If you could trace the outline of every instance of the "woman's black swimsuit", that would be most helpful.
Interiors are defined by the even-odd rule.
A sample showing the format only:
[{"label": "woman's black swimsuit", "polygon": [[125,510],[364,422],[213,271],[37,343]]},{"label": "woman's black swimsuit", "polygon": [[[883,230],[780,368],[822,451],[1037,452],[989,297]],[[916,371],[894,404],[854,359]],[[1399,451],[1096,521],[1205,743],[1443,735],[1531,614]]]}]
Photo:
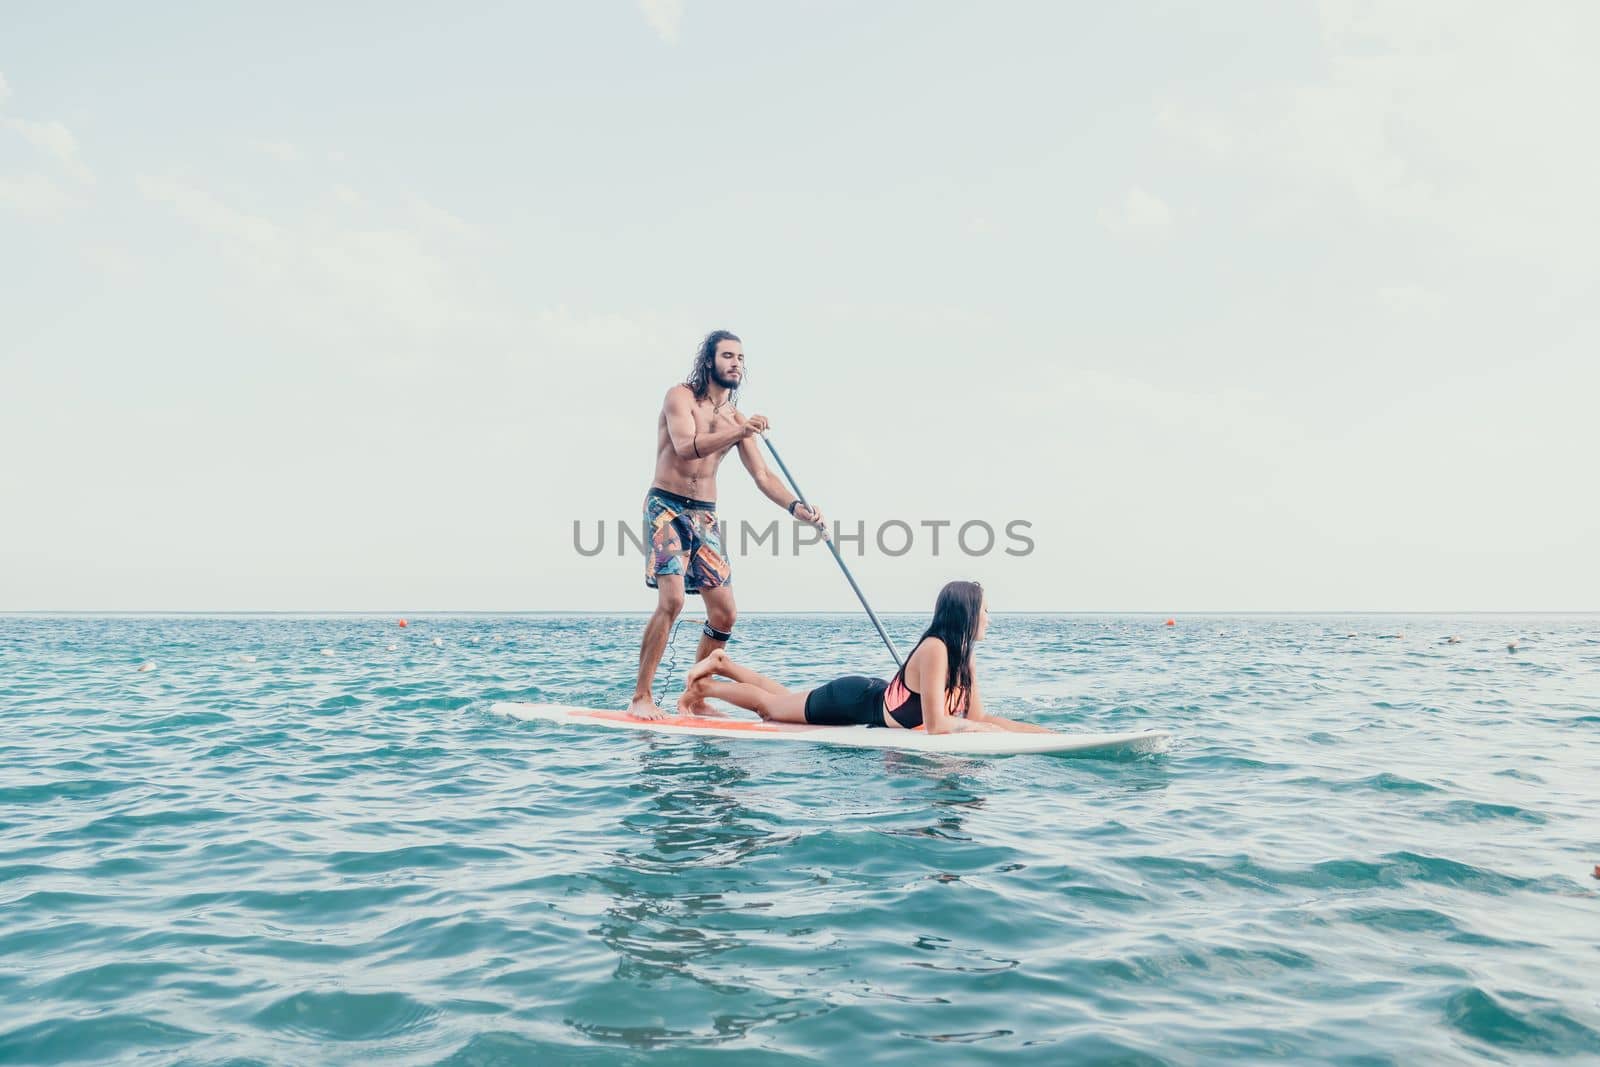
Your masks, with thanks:
[{"label": "woman's black swimsuit", "polygon": [[889,684],[881,679],[857,675],[835,679],[813,690],[806,696],[805,709],[806,722],[817,725],[838,726],[854,725],[883,726],[883,696]]},{"label": "woman's black swimsuit", "polygon": [[903,663],[891,681],[856,675],[838,678],[810,692],[806,698],[805,715],[807,723],[832,726],[851,725],[886,726],[884,719],[885,710],[904,729],[915,729],[923,725],[921,694],[909,688],[905,678],[905,667]]}]

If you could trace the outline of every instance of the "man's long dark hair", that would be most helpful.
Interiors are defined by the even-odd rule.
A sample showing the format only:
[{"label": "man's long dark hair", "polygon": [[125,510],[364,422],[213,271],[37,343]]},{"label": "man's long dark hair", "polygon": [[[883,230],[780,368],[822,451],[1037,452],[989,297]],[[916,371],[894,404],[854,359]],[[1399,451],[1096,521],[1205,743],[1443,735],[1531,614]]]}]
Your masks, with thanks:
[{"label": "man's long dark hair", "polygon": [[972,682],[972,657],[984,595],[982,587],[978,582],[957,580],[947,583],[938,594],[932,620],[917,643],[930,636],[939,638],[946,646],[948,658],[945,702],[948,709],[951,692],[961,690],[962,713],[970,701]]},{"label": "man's long dark hair", "polygon": [[[737,335],[728,330],[715,330],[708,334],[699,347],[689,374],[684,383],[690,388],[696,400],[704,400],[712,382],[712,372],[719,343],[727,340],[742,341]],[[737,388],[729,394],[736,404]]]}]

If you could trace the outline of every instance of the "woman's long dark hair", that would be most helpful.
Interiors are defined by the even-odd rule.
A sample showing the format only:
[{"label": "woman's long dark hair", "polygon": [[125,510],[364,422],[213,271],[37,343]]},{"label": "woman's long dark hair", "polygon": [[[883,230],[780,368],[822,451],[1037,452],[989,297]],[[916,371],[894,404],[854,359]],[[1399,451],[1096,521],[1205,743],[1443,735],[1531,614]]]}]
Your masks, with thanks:
[{"label": "woman's long dark hair", "polygon": [[945,704],[948,709],[952,691],[962,692],[962,713],[969,702],[972,684],[972,655],[979,624],[984,595],[982,587],[978,582],[957,580],[947,583],[938,594],[932,620],[917,643],[930,636],[939,638],[945,645],[948,654]]},{"label": "woman's long dark hair", "polygon": [[[690,388],[696,400],[704,400],[710,387],[717,348],[720,342],[729,340],[742,341],[737,335],[728,330],[716,330],[708,334],[698,349],[689,374],[684,383]],[[737,388],[731,392],[730,397],[737,407]]]}]

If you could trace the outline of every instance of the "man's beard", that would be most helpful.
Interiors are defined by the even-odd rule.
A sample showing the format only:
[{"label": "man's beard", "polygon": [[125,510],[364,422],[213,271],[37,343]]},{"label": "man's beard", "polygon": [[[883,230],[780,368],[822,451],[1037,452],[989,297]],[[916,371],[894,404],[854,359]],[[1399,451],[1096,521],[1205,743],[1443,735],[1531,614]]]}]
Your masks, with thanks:
[{"label": "man's beard", "polygon": [[741,379],[737,378],[725,378],[714,365],[711,369],[711,379],[713,383],[720,387],[731,391],[737,389],[740,383]]}]

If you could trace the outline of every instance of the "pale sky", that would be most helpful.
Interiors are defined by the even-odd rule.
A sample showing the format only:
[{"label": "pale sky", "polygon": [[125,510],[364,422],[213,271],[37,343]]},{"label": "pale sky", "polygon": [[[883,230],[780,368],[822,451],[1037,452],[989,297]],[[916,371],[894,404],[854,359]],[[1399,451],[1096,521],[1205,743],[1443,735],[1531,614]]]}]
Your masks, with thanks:
[{"label": "pale sky", "polygon": [[[910,553],[848,557],[876,608],[924,611],[946,578],[981,579],[996,610],[1591,610],[1600,608],[1600,424],[1591,413],[1600,394],[1600,145],[1592,135],[1600,7],[1589,3],[1096,5],[900,2],[777,4],[599,0],[448,13],[437,5],[6,4],[0,8],[0,610],[648,610],[640,558],[576,553],[571,523],[634,521],[651,475],[659,401],[710,328],[741,333],[751,374],[740,407],[771,418],[773,442],[829,516],[844,521],[1030,521],[1031,556]],[[855,598],[822,547],[734,559],[741,611],[852,610]],[[761,523],[780,517],[731,458],[720,479],[724,514]]]}]

